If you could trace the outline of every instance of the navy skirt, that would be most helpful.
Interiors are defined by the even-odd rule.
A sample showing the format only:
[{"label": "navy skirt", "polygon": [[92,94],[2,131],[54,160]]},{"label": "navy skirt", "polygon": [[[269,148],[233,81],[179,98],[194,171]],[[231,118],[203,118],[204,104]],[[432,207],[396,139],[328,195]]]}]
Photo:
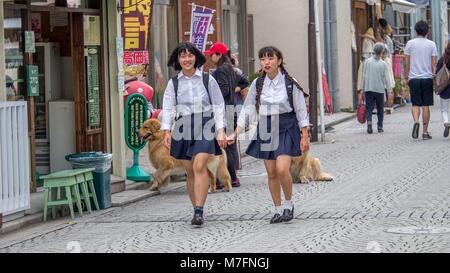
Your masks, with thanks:
[{"label": "navy skirt", "polygon": [[246,153],[250,156],[258,159],[267,160],[275,160],[280,156],[287,156],[296,157],[301,156],[301,147],[300,149],[301,134],[296,115],[293,111],[292,113],[288,113],[279,115],[279,120],[277,125],[276,120],[276,116],[272,117],[273,116],[261,116],[260,122],[258,123],[256,140],[251,141]]},{"label": "navy skirt", "polygon": [[214,117],[206,116],[203,114],[194,114],[177,119],[175,123],[175,127],[172,133],[171,151],[170,152],[171,156],[179,160],[186,160],[190,161],[196,155],[202,153],[214,155],[221,155],[222,153],[221,149],[215,137],[215,128]]}]

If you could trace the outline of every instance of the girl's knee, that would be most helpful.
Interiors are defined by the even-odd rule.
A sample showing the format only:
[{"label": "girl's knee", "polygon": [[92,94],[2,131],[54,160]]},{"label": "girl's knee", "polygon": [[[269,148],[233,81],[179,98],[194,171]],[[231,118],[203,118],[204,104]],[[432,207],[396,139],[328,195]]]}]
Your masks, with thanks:
[{"label": "girl's knee", "polygon": [[277,172],[275,171],[271,172],[269,172],[267,173],[268,177],[269,180],[273,180],[277,179]]},{"label": "girl's knee", "polygon": [[206,172],[207,168],[206,164],[201,164],[198,163],[194,164],[193,168],[193,172],[196,173],[201,173]]},{"label": "girl's knee", "polygon": [[282,178],[286,178],[290,176],[289,168],[281,167],[279,168],[277,168],[276,173],[278,177]]}]

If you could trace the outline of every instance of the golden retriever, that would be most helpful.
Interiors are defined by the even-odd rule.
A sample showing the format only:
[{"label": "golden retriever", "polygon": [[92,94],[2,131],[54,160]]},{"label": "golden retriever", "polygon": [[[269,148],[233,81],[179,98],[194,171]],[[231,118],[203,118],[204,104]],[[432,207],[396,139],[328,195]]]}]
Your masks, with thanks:
[{"label": "golden retriever", "polygon": [[310,155],[310,151],[306,151],[301,157],[296,157],[292,159],[290,170],[294,183],[298,183],[305,184],[312,182],[310,181],[325,182],[329,182],[334,180],[334,178],[321,170],[321,164],[319,159],[315,158]]},{"label": "golden retriever", "polygon": [[[155,191],[159,188],[166,185],[170,182],[170,175],[173,170],[185,170],[181,160],[178,160],[172,157],[169,150],[163,143],[164,133],[160,131],[161,125],[159,120],[155,119],[151,119],[146,121],[140,129],[140,136],[148,141],[149,158],[153,166],[157,170],[153,175],[154,181],[152,185],[151,190]],[[222,149],[222,155],[218,156],[210,156],[207,163],[208,174],[209,178],[210,192],[216,192],[216,179],[218,178],[220,182],[224,185],[224,191],[230,192],[232,188],[231,177],[227,168],[227,160],[225,151]]]}]

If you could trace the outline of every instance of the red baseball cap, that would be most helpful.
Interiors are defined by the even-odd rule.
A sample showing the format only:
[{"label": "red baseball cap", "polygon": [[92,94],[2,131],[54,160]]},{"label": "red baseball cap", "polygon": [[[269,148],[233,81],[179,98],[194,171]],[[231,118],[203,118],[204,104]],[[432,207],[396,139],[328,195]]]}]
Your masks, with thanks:
[{"label": "red baseball cap", "polygon": [[218,43],[213,44],[211,48],[207,51],[203,53],[206,55],[211,55],[217,53],[224,55],[225,55],[228,53],[229,49],[226,44],[225,44],[221,42],[216,42]]}]

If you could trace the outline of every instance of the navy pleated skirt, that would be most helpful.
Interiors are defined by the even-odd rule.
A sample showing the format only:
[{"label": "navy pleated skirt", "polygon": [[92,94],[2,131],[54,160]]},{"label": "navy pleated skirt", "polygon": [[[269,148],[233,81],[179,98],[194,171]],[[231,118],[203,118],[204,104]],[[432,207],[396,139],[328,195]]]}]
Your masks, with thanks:
[{"label": "navy pleated skirt", "polygon": [[293,157],[301,156],[301,147],[300,149],[301,134],[296,115],[293,111],[292,113],[288,113],[279,115],[279,120],[277,125],[276,120],[276,116],[261,116],[260,121],[257,127],[257,134],[256,139],[251,142],[246,153],[250,156],[258,159],[267,160],[275,160],[280,156],[285,155]]},{"label": "navy pleated skirt", "polygon": [[179,160],[191,160],[195,155],[203,153],[214,155],[221,155],[222,153],[221,149],[215,137],[215,132],[214,117],[206,116],[202,114],[197,114],[193,115],[185,116],[175,121],[175,128],[172,133],[171,156]]}]

